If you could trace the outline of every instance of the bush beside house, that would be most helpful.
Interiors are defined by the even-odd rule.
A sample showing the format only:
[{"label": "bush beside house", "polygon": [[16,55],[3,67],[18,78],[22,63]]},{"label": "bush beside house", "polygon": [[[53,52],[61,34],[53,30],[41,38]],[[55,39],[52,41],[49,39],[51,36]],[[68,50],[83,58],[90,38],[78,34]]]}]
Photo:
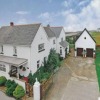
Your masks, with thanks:
[{"label": "bush beside house", "polygon": [[0,79],[0,86],[6,85],[5,84],[7,80],[4,76],[1,76]]}]

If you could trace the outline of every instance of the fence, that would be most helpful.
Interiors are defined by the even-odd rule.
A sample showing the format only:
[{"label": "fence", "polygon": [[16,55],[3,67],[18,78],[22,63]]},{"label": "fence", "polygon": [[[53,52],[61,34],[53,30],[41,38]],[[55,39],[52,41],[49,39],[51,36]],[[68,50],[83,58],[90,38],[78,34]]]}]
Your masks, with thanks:
[{"label": "fence", "polygon": [[33,97],[33,86],[28,83],[26,83],[26,93],[29,97]]},{"label": "fence", "polygon": [[53,77],[51,76],[48,80],[42,83],[40,89],[40,94],[41,98],[40,96],[41,100],[42,100],[42,99],[45,95],[47,91],[53,83]]}]

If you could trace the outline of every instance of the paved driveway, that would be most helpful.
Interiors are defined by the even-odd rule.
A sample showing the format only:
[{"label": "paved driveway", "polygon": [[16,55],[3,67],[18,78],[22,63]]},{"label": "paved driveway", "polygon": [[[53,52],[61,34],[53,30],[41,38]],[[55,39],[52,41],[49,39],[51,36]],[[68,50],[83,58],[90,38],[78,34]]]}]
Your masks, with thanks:
[{"label": "paved driveway", "polygon": [[54,79],[54,85],[51,87],[46,96],[44,99],[45,100],[97,100],[99,92],[98,89],[98,85],[96,75],[95,67],[94,63],[94,59],[90,58],[85,58],[77,57],[77,58],[70,56],[72,57],[70,57],[65,60],[63,65],[57,73],[55,74]]},{"label": "paved driveway", "polygon": [[7,96],[2,92],[0,90],[0,100],[16,100],[13,98],[11,98]]}]

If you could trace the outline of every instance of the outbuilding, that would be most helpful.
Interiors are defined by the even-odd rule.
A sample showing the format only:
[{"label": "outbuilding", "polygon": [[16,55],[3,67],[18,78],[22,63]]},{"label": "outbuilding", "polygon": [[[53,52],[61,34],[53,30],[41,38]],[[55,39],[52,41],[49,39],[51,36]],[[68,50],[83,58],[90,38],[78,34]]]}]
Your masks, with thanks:
[{"label": "outbuilding", "polygon": [[75,58],[77,56],[90,57],[95,57],[96,46],[96,42],[91,35],[87,29],[85,28],[82,32],[77,39],[75,43]]}]

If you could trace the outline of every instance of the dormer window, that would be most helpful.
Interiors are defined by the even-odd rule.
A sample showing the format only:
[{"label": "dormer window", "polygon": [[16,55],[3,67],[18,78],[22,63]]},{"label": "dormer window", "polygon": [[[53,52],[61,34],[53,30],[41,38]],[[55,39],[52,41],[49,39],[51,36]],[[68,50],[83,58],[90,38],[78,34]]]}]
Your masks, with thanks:
[{"label": "dormer window", "polygon": [[17,56],[17,49],[15,45],[13,48],[14,53],[13,56]]},{"label": "dormer window", "polygon": [[1,50],[0,54],[4,54],[3,51],[3,45],[1,46]]}]

